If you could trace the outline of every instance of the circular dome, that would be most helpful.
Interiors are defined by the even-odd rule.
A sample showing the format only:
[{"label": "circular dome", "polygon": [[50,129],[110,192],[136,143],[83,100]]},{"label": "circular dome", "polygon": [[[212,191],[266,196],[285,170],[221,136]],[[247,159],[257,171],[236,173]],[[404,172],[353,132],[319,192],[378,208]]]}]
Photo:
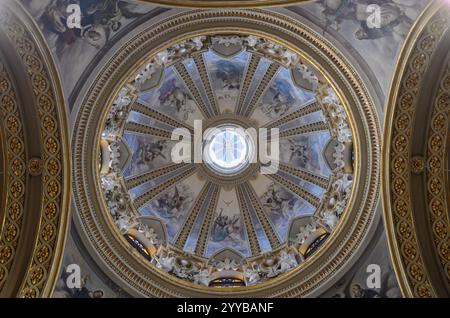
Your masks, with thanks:
[{"label": "circular dome", "polygon": [[[262,24],[240,16],[247,12],[257,21],[268,19],[274,24],[297,30],[291,34],[302,34],[303,29],[256,11],[212,11],[182,15],[142,34],[115,56],[114,68],[107,67],[94,84],[82,105],[75,129],[74,144],[75,164],[84,162],[96,172],[92,175],[80,168],[74,182],[80,216],[78,226],[88,234],[87,240],[101,251],[99,261],[123,278],[137,292],[146,295],[170,295],[187,296],[224,295],[269,296],[288,290],[304,295],[325,283],[329,277],[357,249],[371,221],[377,189],[376,165],[371,165],[378,157],[378,134],[373,106],[351,70],[325,56],[333,53],[305,34],[294,39],[281,34],[277,37],[259,30]],[[230,32],[227,23],[240,17],[249,28]],[[96,188],[99,197],[85,196],[88,187]],[[189,34],[170,33],[172,28],[192,30]],[[95,123],[95,131],[86,129],[88,122]],[[108,101],[100,109],[100,101]],[[315,276],[316,284],[308,283]],[[139,277],[129,273],[140,272]]]},{"label": "circular dome", "polygon": [[[352,192],[354,167],[353,136],[345,110],[334,90],[317,69],[296,53],[266,38],[233,34],[191,37],[161,51],[144,63],[121,90],[110,108],[100,141],[106,154],[101,160],[100,180],[109,211],[117,227],[137,249],[150,259],[149,265],[197,285],[234,287],[254,285],[274,279],[297,268],[324,243],[337,226]],[[203,121],[203,161],[197,163],[188,149],[195,148],[199,130],[196,126]],[[171,132],[184,127],[186,137],[193,131],[195,136],[187,139],[186,151],[179,151]],[[255,154],[269,149],[274,152],[267,162]],[[276,143],[265,143],[273,137],[266,134],[268,128],[277,132]],[[244,174],[252,162],[260,167]],[[233,183],[224,184],[226,177],[233,177]],[[175,154],[182,154],[182,164]]]},{"label": "circular dome", "polygon": [[234,175],[239,173],[249,166],[255,155],[255,151],[253,142],[250,136],[245,132],[243,128],[236,125],[229,124],[225,124],[215,128],[206,133],[205,137],[203,158],[206,165],[208,165],[215,173],[226,175]]}]

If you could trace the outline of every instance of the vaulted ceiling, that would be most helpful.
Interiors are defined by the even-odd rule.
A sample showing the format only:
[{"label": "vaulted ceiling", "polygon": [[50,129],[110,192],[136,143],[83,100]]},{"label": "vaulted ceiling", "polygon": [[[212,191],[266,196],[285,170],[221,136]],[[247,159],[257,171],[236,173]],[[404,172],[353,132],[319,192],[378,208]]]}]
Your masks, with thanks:
[{"label": "vaulted ceiling", "polygon": [[[121,297],[125,296],[176,297],[309,297],[320,296],[347,297],[445,297],[449,295],[448,131],[449,81],[447,72],[450,15],[446,1],[434,0],[426,8],[422,0],[372,0],[380,11],[379,26],[372,27],[369,1],[339,0],[306,1],[260,0],[236,1],[157,0],[153,1],[72,1],[80,10],[80,26],[72,26],[66,0],[6,1],[0,7],[0,297]],[[82,266],[85,285],[77,291],[66,287],[67,267]],[[368,265],[382,266],[382,287],[372,289],[365,286]]]}]

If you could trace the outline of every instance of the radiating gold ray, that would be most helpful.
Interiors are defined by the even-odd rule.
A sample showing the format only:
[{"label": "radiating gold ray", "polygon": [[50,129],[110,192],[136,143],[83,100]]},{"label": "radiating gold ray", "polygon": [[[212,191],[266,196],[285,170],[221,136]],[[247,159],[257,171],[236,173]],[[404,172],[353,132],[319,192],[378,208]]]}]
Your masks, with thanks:
[{"label": "radiating gold ray", "polygon": [[276,232],[273,225],[270,221],[265,212],[259,199],[256,194],[254,189],[249,182],[246,182],[240,186],[245,190],[249,197],[251,203],[259,221],[263,229],[265,234],[268,239],[272,249],[276,249],[281,243]]},{"label": "radiating gold ray", "polygon": [[305,116],[307,115],[321,110],[320,104],[316,102],[315,102],[301,108],[300,109],[280,118],[275,120],[275,121],[270,122],[263,127],[267,128],[275,128],[285,124],[289,122]]},{"label": "radiating gold ray", "polygon": [[190,92],[194,98],[198,107],[202,114],[205,118],[209,118],[213,116],[215,114],[209,110],[202,97],[198,90],[197,86],[194,82],[186,67],[182,62],[179,62],[175,64],[175,68],[178,73],[188,88]]},{"label": "radiating gold ray", "polygon": [[194,57],[194,61],[198,71],[207,95],[211,109],[213,115],[219,115],[220,113],[220,109],[219,111],[217,100],[212,88],[211,80],[207,70],[206,67],[203,54],[195,54]]},{"label": "radiating gold ray", "polygon": [[327,188],[329,184],[329,179],[323,176],[318,175],[310,172],[304,169],[291,166],[284,164],[280,164],[280,168],[279,166],[280,171],[282,171],[292,175],[301,179],[307,181],[324,189],[328,189]]},{"label": "radiating gold ray", "polygon": [[238,104],[236,108],[236,114],[240,114],[244,106],[244,103],[250,86],[253,78],[255,74],[261,58],[259,55],[253,54],[252,54],[251,58],[247,66],[243,82],[241,83],[241,87],[239,99]]},{"label": "radiating gold ray", "polygon": [[250,117],[253,113],[257,106],[262,96],[265,92],[274,78],[280,68],[280,65],[276,63],[272,63],[267,70],[264,76],[260,82],[252,97],[252,98],[244,113],[242,114],[246,117]]},{"label": "radiating gold ray", "polygon": [[169,116],[163,113],[145,105],[144,104],[137,101],[135,101],[131,107],[131,111],[134,111],[157,120],[160,122],[164,123],[176,128],[185,128],[189,130],[189,131],[193,131],[193,127],[187,124],[176,119],[172,116]]},{"label": "radiating gold ray", "polygon": [[243,190],[241,186],[236,187],[236,188],[239,205],[241,214],[243,217],[244,224],[249,242],[250,248],[252,255],[257,255],[261,253],[261,248],[259,244],[253,222],[250,214],[250,210],[244,196]]},{"label": "radiating gold ray", "polygon": [[137,123],[131,122],[126,122],[124,130],[130,132],[157,137],[164,139],[169,139],[170,141],[172,134],[172,132],[163,129],[152,127],[145,125]]},{"label": "radiating gold ray", "polygon": [[316,122],[314,123],[308,124],[294,128],[290,129],[280,132],[280,138],[283,138],[295,136],[309,133],[323,131],[329,130],[329,125],[325,122]]},{"label": "radiating gold ray", "polygon": [[156,187],[151,189],[135,199],[134,198],[134,203],[137,209],[141,208],[143,206],[147,203],[152,200],[158,195],[172,186],[176,185],[178,183],[187,178],[196,172],[198,168],[197,166],[192,166],[182,173],[173,177],[161,184]]},{"label": "radiating gold ray", "polygon": [[188,164],[182,163],[178,164],[170,164],[153,170],[137,176],[133,176],[125,179],[125,184],[127,188],[128,189],[132,189],[141,185],[151,180],[165,175],[175,171],[187,165]]},{"label": "radiating gold ray", "polygon": [[291,181],[284,178],[276,174],[271,175],[269,174],[266,176],[271,179],[277,183],[285,187],[291,191],[295,194],[309,203],[317,209],[320,205],[320,200],[319,198],[300,187]]},{"label": "radiating gold ray", "polygon": [[210,231],[211,226],[217,206],[220,190],[219,186],[215,185],[209,205],[204,217],[199,236],[198,240],[196,244],[195,253],[199,256],[203,256],[206,248],[207,239]]},{"label": "radiating gold ray", "polygon": [[214,185],[210,182],[206,182],[200,193],[197,197],[190,211],[188,216],[185,221],[175,241],[175,246],[181,249],[183,249],[185,245],[190,233],[199,214],[206,201],[207,196],[210,192]]}]

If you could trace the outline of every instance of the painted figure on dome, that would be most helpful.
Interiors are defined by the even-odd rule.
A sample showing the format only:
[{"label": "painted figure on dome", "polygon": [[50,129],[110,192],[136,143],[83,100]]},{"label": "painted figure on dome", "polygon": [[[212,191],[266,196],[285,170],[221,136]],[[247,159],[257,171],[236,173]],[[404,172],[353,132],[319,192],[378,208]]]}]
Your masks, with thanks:
[{"label": "painted figure on dome", "polygon": [[324,33],[331,28],[339,31],[344,21],[355,21],[361,26],[355,32],[354,37],[359,40],[372,40],[391,35],[395,38],[404,38],[412,24],[417,11],[421,9],[419,2],[414,0],[322,0],[319,2],[324,8],[322,12],[325,18]]},{"label": "painted figure on dome", "polygon": [[[56,49],[59,56],[66,46],[74,42],[78,39],[84,39],[91,45],[99,49],[107,43],[113,33],[117,32],[122,26],[124,20],[140,17],[143,13],[133,11],[132,7],[129,2],[118,0],[52,0],[45,10],[41,17],[41,21],[46,29],[57,35]],[[75,12],[68,12],[68,6],[72,4],[78,5],[80,9],[80,28],[76,27],[70,27],[68,21]]]}]

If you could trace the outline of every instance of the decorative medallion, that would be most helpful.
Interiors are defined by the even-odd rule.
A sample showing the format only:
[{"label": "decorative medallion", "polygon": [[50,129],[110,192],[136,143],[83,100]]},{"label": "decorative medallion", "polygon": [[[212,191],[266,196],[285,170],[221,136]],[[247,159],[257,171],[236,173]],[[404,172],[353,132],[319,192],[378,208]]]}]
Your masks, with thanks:
[{"label": "decorative medallion", "polygon": [[411,169],[413,173],[418,174],[422,173],[424,171],[425,167],[425,163],[423,158],[419,156],[415,156],[417,157],[412,157],[411,164]]},{"label": "decorative medallion", "polygon": [[29,160],[28,165],[28,171],[30,175],[35,176],[39,176],[42,172],[42,162],[40,158],[33,158]]}]

